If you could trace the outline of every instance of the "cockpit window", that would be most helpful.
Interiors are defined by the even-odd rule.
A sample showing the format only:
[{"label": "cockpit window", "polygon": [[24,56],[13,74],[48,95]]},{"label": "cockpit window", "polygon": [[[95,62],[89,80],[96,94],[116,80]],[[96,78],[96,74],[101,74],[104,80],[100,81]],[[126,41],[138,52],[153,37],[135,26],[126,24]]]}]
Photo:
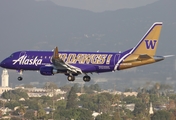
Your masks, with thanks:
[{"label": "cockpit window", "polygon": [[13,56],[13,55],[14,54],[10,55],[10,58],[14,57]]}]

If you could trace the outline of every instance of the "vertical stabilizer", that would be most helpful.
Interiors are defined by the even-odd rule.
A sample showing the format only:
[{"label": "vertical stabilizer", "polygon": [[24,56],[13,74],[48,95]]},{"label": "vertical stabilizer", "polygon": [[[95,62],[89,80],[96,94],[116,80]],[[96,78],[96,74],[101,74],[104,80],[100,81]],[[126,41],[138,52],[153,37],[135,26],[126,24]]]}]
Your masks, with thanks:
[{"label": "vertical stabilizer", "polygon": [[132,49],[131,53],[134,54],[144,54],[151,55],[155,55],[157,47],[160,34],[162,26],[162,22],[155,22],[143,37],[136,46]]}]

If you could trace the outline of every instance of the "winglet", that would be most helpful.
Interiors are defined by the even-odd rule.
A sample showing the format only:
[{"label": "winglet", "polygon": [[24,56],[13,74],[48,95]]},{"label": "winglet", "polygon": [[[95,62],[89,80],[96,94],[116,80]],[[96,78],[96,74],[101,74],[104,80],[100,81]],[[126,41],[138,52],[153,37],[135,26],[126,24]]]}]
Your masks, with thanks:
[{"label": "winglet", "polygon": [[59,58],[58,47],[55,47],[53,54],[53,58]]}]

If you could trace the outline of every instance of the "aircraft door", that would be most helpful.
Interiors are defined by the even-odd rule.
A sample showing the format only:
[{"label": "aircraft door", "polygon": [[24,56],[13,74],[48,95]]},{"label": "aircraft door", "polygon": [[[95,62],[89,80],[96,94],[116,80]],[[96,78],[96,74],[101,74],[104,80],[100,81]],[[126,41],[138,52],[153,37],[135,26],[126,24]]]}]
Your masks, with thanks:
[{"label": "aircraft door", "polygon": [[24,55],[26,55],[26,51],[22,51],[19,55],[19,58]]},{"label": "aircraft door", "polygon": [[116,54],[114,58],[114,64],[115,66],[118,62],[120,57],[120,54]]}]

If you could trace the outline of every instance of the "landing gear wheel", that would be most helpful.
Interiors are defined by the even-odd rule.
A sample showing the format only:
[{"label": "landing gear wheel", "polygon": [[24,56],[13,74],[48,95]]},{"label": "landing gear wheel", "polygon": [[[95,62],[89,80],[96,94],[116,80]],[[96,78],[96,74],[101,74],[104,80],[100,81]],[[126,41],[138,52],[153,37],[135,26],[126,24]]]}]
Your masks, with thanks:
[{"label": "landing gear wheel", "polygon": [[18,81],[22,81],[23,78],[20,76],[19,78],[18,76]]},{"label": "landing gear wheel", "polygon": [[68,81],[74,81],[75,80],[75,76],[69,76],[67,77]]},{"label": "landing gear wheel", "polygon": [[83,79],[85,82],[89,82],[91,79],[91,77],[89,76],[84,76]]}]

